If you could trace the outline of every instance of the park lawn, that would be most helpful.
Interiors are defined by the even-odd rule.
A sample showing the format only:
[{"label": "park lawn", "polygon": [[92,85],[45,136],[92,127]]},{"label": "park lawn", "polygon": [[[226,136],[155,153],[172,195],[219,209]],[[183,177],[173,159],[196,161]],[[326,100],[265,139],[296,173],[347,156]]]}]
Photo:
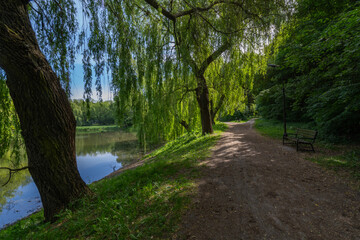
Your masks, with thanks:
[{"label": "park lawn", "polygon": [[[207,135],[203,136],[198,133],[188,133],[154,151],[145,157],[145,164],[134,169],[128,170],[115,177],[102,180],[89,185],[95,195],[78,200],[78,201],[58,215],[59,219],[53,223],[43,223],[43,212],[37,213],[7,228],[0,231],[0,239],[149,239],[170,238],[177,229],[181,215],[190,205],[192,195],[196,193],[195,188],[195,180],[200,174],[199,160],[209,157],[211,148],[219,138],[219,134]],[[220,124],[215,127],[217,134],[226,129],[226,124]]]}]

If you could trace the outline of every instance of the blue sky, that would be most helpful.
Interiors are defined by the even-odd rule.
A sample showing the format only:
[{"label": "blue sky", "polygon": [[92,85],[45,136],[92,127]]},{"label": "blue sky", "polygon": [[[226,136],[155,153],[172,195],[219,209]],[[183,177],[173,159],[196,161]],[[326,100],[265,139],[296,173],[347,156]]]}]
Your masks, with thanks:
[{"label": "blue sky", "polygon": [[[71,74],[71,99],[82,99],[83,97],[84,91],[83,70],[82,64],[78,63],[75,63],[75,68]],[[111,80],[109,76],[105,73],[101,80],[102,86],[102,98],[104,101],[108,100],[112,100],[113,95],[112,94],[110,90],[110,84]],[[95,100],[99,100],[99,99],[96,93],[95,82],[95,78],[93,75],[92,98]]]},{"label": "blue sky", "polygon": [[[84,89],[83,72],[82,55],[80,51],[76,57],[75,64],[75,68],[71,74],[71,99],[83,99]],[[113,96],[110,90],[110,84],[111,80],[109,76],[105,73],[102,77],[101,83],[102,87],[102,98],[104,101],[113,99]],[[82,11],[82,5],[80,1],[76,1],[76,7],[78,11],[77,15],[77,19],[80,26],[84,26],[84,21],[87,22],[87,20]],[[92,90],[92,99],[99,100],[99,99],[96,93],[95,82],[96,79],[93,73]],[[85,24],[85,30],[87,35],[90,35],[89,30],[87,24]],[[105,2],[102,0],[102,5]]]}]

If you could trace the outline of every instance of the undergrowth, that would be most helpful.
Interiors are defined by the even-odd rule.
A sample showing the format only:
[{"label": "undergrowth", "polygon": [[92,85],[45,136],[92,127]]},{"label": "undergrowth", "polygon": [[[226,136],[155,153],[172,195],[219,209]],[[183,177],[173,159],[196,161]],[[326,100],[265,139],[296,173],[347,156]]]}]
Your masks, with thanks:
[{"label": "undergrowth", "polygon": [[[275,120],[270,120],[259,118],[261,119],[256,119],[255,124],[255,128],[263,135],[278,139],[282,139],[284,131],[284,127],[283,122],[282,122]],[[290,133],[295,133],[297,128],[312,129],[305,123],[300,123],[288,122],[287,125],[287,132]]]}]

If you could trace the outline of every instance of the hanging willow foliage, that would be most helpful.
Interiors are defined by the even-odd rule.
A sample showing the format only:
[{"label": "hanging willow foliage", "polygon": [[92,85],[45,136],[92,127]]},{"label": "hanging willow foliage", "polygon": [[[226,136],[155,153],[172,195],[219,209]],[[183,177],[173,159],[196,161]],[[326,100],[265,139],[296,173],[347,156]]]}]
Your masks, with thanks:
[{"label": "hanging willow foliage", "polygon": [[234,109],[243,107],[245,93],[252,90],[252,79],[256,66],[263,63],[259,57],[261,50],[275,32],[281,21],[285,19],[284,13],[291,13],[290,1],[255,1],[251,0],[233,1],[208,1],[204,0],[190,1],[164,1],[146,0],[124,1],[114,0],[101,1],[81,0],[89,19],[91,35],[88,39],[90,52],[94,59],[96,68],[103,69],[103,60],[112,74],[112,84],[118,109],[119,119],[126,112],[132,112],[134,122],[138,128],[138,134],[142,144],[157,142],[173,138],[187,130],[198,129],[203,122],[203,116],[199,114],[200,103],[199,96],[205,87],[208,92],[208,110],[213,116],[221,109],[231,113]]},{"label": "hanging willow foliage", "polygon": [[54,1],[42,0],[33,0],[30,4],[30,15],[37,38],[42,51],[45,54],[53,69],[59,78],[64,89],[70,97],[70,73],[74,66],[76,54],[76,46],[78,31],[78,24],[76,16],[77,12],[76,5],[74,0],[58,0]]},{"label": "hanging willow foliage", "polygon": [[[78,31],[78,25],[76,17],[77,11],[74,0],[59,0],[55,1],[39,0],[32,0],[29,5],[29,14],[40,46],[57,75],[66,93],[70,96],[70,73],[74,66],[76,51],[76,47]],[[12,165],[16,165],[20,158],[21,147],[23,142],[20,132],[20,126],[6,83],[6,76],[0,67],[0,153],[0,157],[11,149],[12,155],[11,159],[15,160]]]},{"label": "hanging willow foliage", "polygon": [[5,75],[0,69],[0,131],[0,160],[10,149],[10,152],[12,163],[8,166],[15,166],[19,163],[21,154],[20,146],[22,145],[22,140],[20,132],[20,126],[19,121],[10,97],[9,91],[6,85],[5,80]]},{"label": "hanging willow foliage", "polygon": [[[85,86],[84,97],[90,101],[92,80],[94,74],[97,93],[101,98],[101,76],[106,73],[111,76],[119,120],[126,113],[132,115],[134,123],[137,127],[140,141],[143,145],[171,139],[186,131],[202,129],[203,133],[211,133],[212,127],[204,129],[208,117],[214,119],[219,111],[231,112],[244,106],[245,94],[252,90],[252,77],[257,66],[263,64],[259,57],[263,48],[275,33],[277,28],[292,10],[291,0],[221,0],[217,1],[203,0],[188,1],[184,0],[105,0],[101,1],[87,0],[59,0],[55,1],[35,0],[31,2],[30,12],[39,43],[58,76],[64,88],[70,95],[70,72],[73,67],[77,51],[82,54]],[[78,24],[79,9],[82,9],[82,18]],[[209,116],[203,117],[207,111]]]}]

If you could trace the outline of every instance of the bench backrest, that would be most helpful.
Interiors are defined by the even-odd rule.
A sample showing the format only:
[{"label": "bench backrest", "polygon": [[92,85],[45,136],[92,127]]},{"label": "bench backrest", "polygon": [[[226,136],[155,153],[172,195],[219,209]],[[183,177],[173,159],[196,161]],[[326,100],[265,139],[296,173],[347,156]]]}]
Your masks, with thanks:
[{"label": "bench backrest", "polygon": [[303,129],[298,128],[297,131],[297,137],[300,138],[306,138],[313,141],[314,142],[316,138],[318,132],[313,130]]}]

